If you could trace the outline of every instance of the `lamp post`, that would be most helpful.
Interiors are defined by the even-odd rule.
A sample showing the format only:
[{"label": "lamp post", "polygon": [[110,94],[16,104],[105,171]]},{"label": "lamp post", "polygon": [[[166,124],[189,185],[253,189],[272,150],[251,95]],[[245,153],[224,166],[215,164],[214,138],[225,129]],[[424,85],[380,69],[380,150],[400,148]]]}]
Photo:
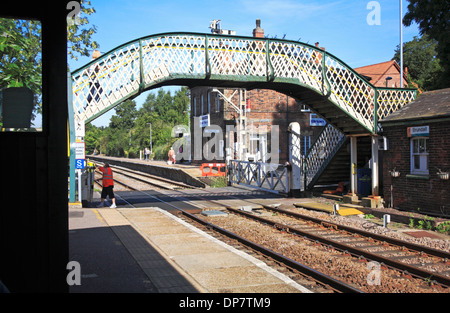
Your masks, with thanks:
[{"label": "lamp post", "polygon": [[390,77],[386,77],[385,79],[386,83],[386,89],[388,86],[388,81],[393,79],[391,78],[393,77],[388,76]]},{"label": "lamp post", "polygon": [[403,21],[402,4],[402,0],[398,0],[400,1],[400,86],[401,88],[405,87],[403,85],[403,29],[402,25]]},{"label": "lamp post", "polygon": [[190,118],[191,120],[190,110],[186,111],[183,111],[184,114],[188,114],[188,131],[189,131],[188,135],[187,144],[186,144],[189,154],[189,163],[191,163],[191,133]]},{"label": "lamp post", "polygon": [[150,128],[149,132],[150,138],[150,155],[152,155],[152,125],[151,123],[147,123],[146,124],[151,126],[148,128]]},{"label": "lamp post", "polygon": [[[216,93],[223,99],[237,112],[238,116],[238,159],[242,161],[246,155],[245,150],[246,152],[246,139],[243,138],[246,136],[247,130],[247,122],[244,109],[242,111],[242,91],[244,91],[244,101],[246,97],[245,90],[241,89],[236,89],[233,93],[229,98],[227,97],[215,87],[211,91]],[[231,100],[236,93],[237,91],[239,96],[238,105],[235,105]]]}]

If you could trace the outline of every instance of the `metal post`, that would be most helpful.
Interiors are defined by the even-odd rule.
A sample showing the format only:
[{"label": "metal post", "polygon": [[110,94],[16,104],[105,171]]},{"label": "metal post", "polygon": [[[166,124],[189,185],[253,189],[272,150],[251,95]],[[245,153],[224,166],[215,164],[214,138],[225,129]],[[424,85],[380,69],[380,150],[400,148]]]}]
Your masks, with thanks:
[{"label": "metal post", "polygon": [[69,202],[75,202],[76,181],[75,174],[75,150],[73,146],[75,142],[75,131],[74,120],[73,101],[72,80],[71,75],[69,72],[67,75],[67,83],[68,93],[67,91],[68,99],[68,121],[69,143],[68,141],[69,147],[69,156],[70,154],[69,163],[69,172],[70,177],[69,188]]},{"label": "metal post", "polygon": [[401,88],[405,87],[403,85],[403,29],[402,25],[403,21],[402,4],[402,0],[400,0],[400,66],[401,74],[400,81],[400,86]]},{"label": "metal post", "polygon": [[350,171],[351,185],[351,193],[354,195],[358,194],[357,193],[357,137],[350,137],[350,141],[351,159],[351,167]]},{"label": "metal post", "polygon": [[78,178],[78,201],[81,202],[82,202],[82,183],[83,185],[82,178],[82,170],[80,169],[77,170]]},{"label": "metal post", "polygon": [[302,168],[301,165],[301,145],[300,132],[301,130],[299,122],[292,122],[289,126],[290,141],[289,154],[289,162],[292,168],[291,173],[291,186],[290,186],[292,194],[300,193],[301,187]]},{"label": "metal post", "polygon": [[378,169],[379,164],[378,157],[378,137],[374,136],[371,137],[372,145],[372,175],[372,195],[374,196],[378,196],[379,194],[379,167]]},{"label": "metal post", "polygon": [[150,128],[149,132],[150,138],[150,155],[152,155],[152,125],[151,123],[147,123],[147,125],[151,125],[148,127]]}]

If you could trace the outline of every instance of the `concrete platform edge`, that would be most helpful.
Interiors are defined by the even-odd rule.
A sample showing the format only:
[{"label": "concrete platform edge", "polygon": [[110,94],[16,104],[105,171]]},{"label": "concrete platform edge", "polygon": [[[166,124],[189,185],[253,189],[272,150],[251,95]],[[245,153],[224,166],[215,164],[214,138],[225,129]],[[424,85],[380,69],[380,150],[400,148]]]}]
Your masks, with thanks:
[{"label": "concrete platform edge", "polygon": [[[112,221],[112,219],[107,216],[109,214],[105,212],[109,212],[114,211],[121,216],[119,217],[124,221],[122,225],[129,225],[133,227],[152,247],[182,276],[196,289],[201,293],[207,293],[208,291],[201,286],[197,281],[182,269],[168,256],[155,244],[135,225],[120,213],[117,209],[110,209],[97,209],[99,213],[107,224],[114,227],[117,222]],[[123,239],[121,233],[116,231],[112,228],[116,235],[122,242],[129,251],[132,256],[136,259],[136,257]],[[150,209],[148,208],[141,208],[144,209]],[[151,279],[150,275],[148,279]],[[151,209],[156,209],[152,207]]]}]

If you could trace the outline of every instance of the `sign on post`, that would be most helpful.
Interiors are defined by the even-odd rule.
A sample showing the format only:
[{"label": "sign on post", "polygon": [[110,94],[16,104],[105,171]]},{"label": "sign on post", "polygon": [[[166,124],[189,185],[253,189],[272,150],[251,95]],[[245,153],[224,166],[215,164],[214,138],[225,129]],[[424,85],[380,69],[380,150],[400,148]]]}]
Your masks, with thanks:
[{"label": "sign on post", "polygon": [[317,114],[311,113],[310,116],[310,126],[326,126],[326,121],[323,119],[318,117]]},{"label": "sign on post", "polygon": [[85,159],[76,159],[75,162],[75,168],[78,169],[83,169],[85,166]]},{"label": "sign on post", "polygon": [[201,115],[199,118],[200,128],[202,128],[210,126],[210,115],[208,114],[206,115]]}]

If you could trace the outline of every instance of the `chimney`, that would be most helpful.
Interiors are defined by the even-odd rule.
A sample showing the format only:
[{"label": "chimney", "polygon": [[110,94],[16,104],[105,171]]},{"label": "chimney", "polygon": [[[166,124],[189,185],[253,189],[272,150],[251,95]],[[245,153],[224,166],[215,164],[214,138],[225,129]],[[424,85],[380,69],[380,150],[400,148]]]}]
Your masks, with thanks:
[{"label": "chimney", "polygon": [[264,30],[260,27],[261,25],[261,21],[260,19],[256,19],[256,27],[253,31],[253,37],[262,38],[264,38]]},{"label": "chimney", "polygon": [[319,47],[319,42],[317,42],[316,41],[315,46],[320,49],[325,51],[326,50],[325,47]]}]

